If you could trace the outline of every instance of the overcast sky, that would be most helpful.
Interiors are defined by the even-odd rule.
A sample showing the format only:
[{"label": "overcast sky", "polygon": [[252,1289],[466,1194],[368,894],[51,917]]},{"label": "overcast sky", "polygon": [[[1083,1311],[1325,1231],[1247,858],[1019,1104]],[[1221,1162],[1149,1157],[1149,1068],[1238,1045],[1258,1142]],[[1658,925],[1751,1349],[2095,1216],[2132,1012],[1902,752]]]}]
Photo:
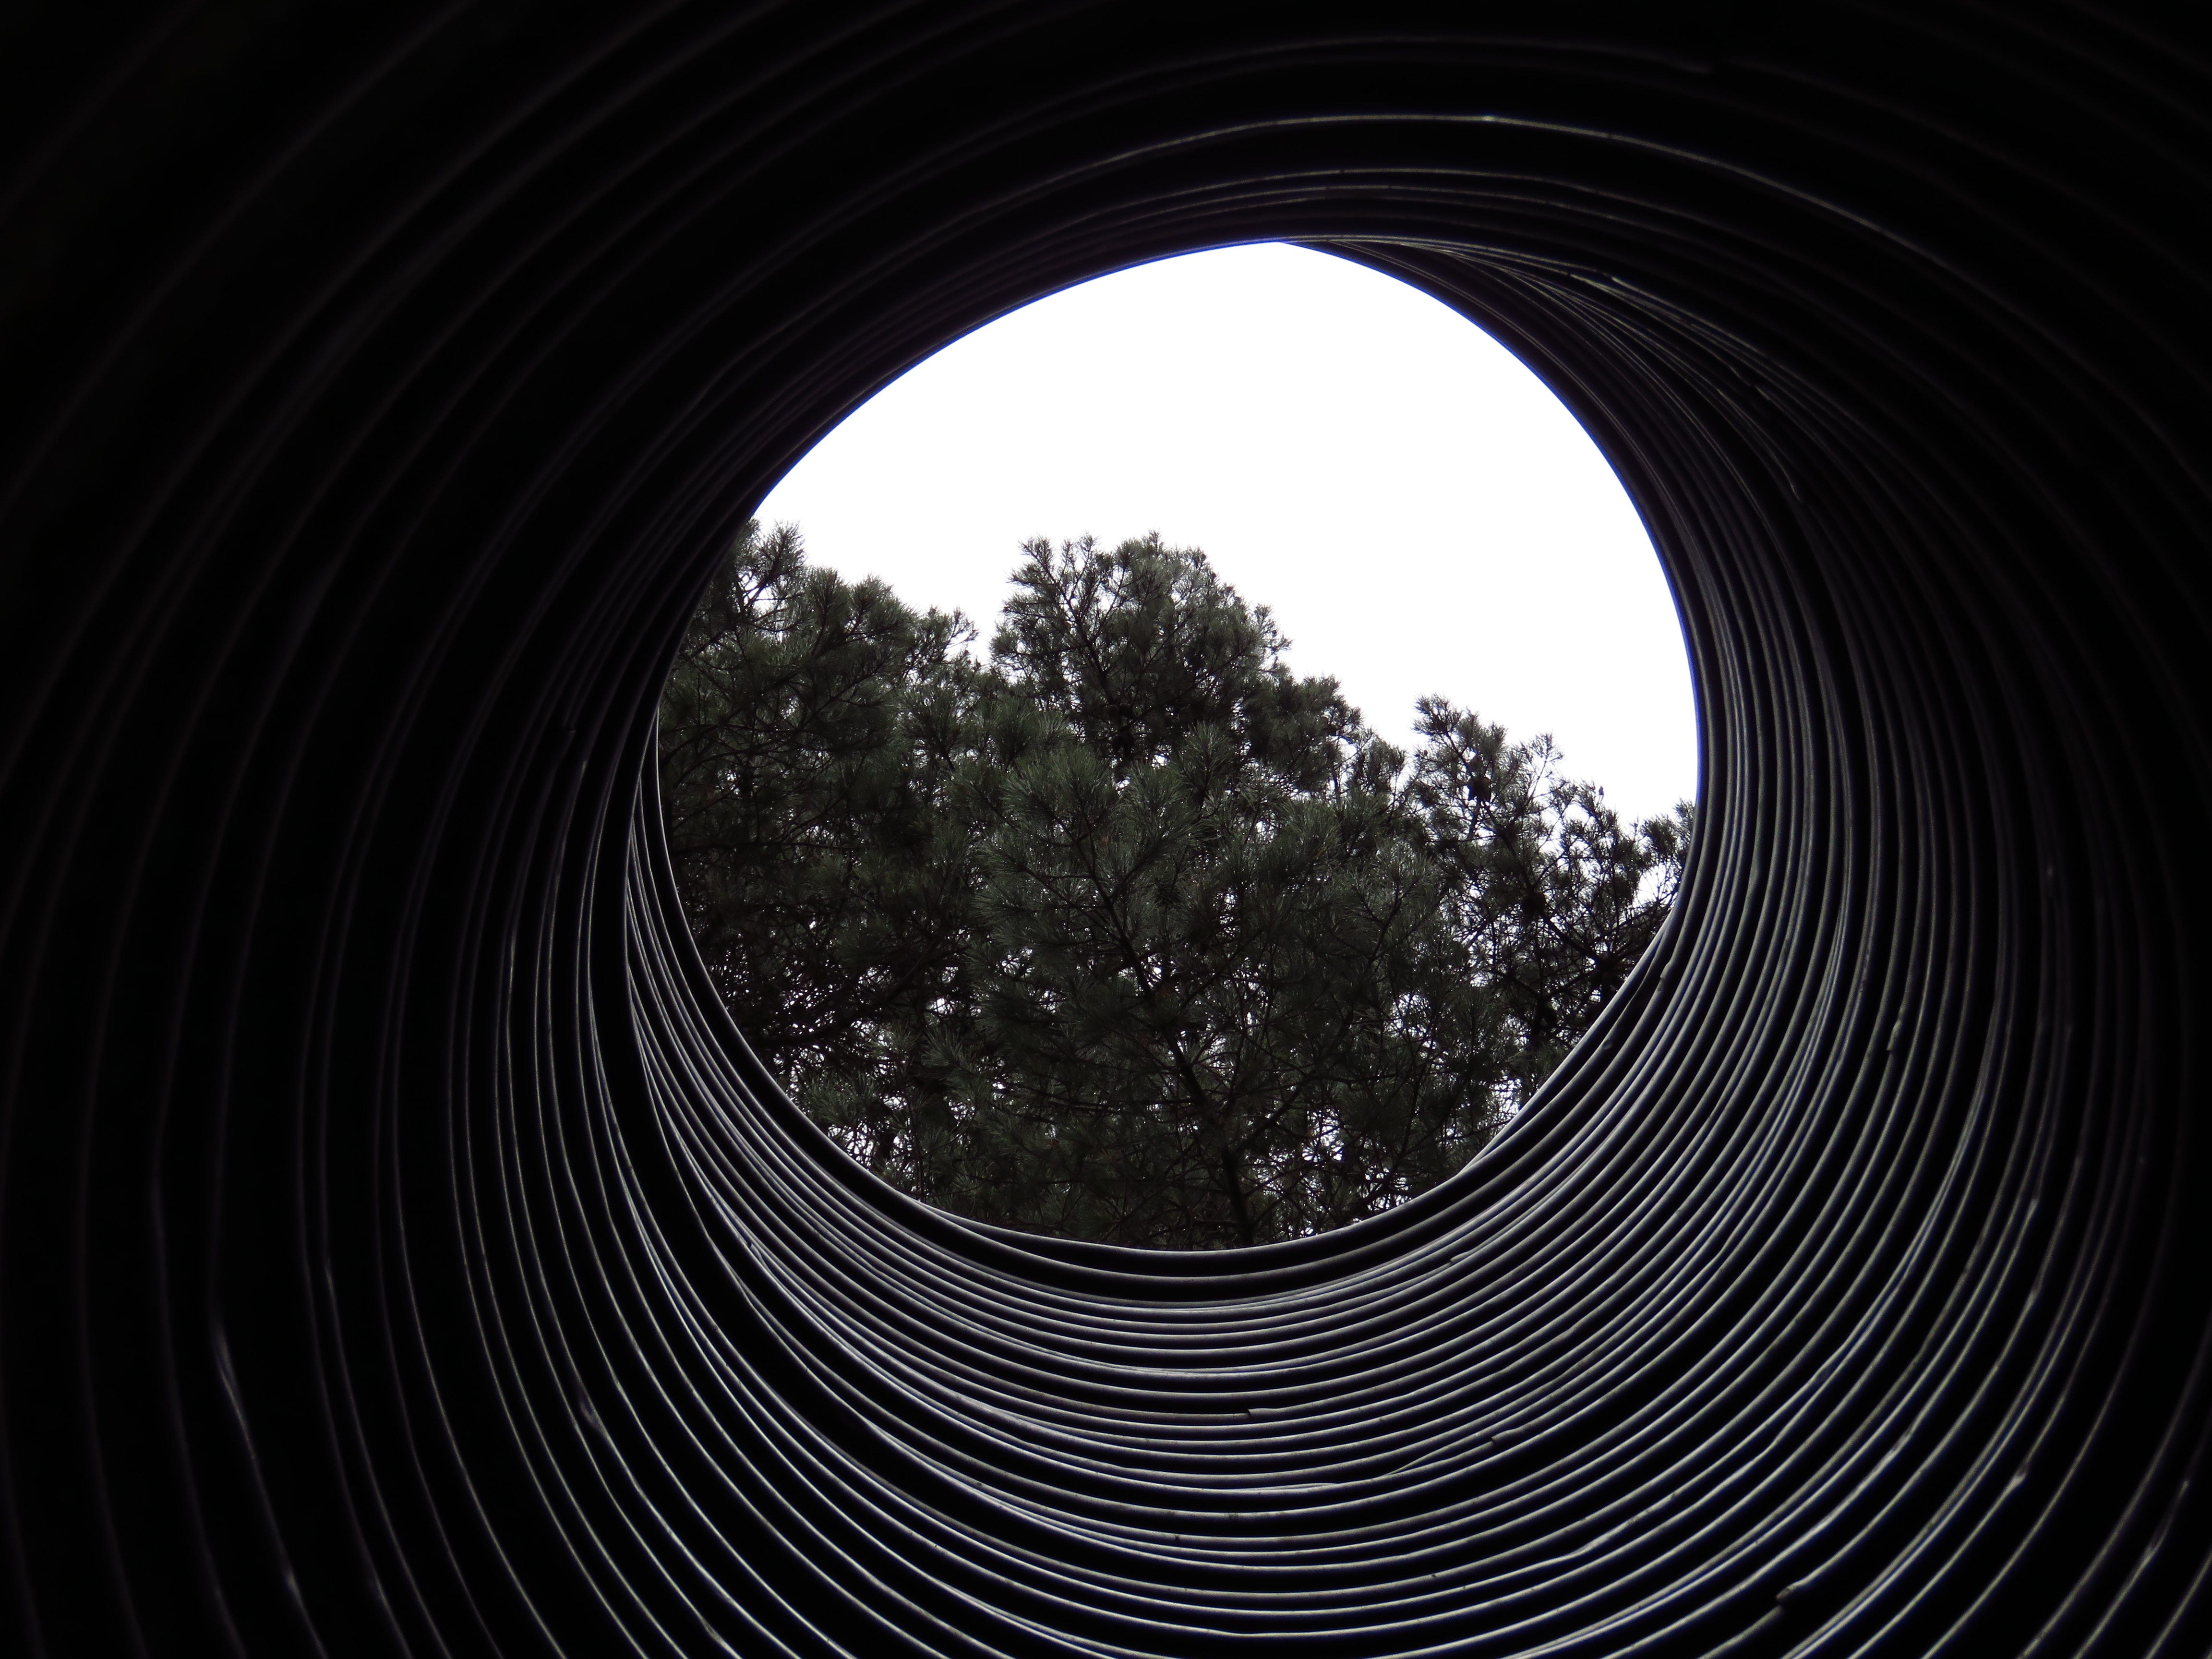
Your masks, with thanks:
[{"label": "overcast sky", "polygon": [[1334,674],[1376,730],[1402,741],[1418,696],[1440,693],[1522,734],[1552,732],[1572,773],[1595,780],[1626,816],[1645,816],[1695,793],[1698,769],[1690,686],[1676,612],[1648,538],[1614,476],[1572,416],[1516,358],[1456,313],[1401,283],[1328,255],[1274,243],[1189,255],[1106,276],[1042,300],[955,343],[877,395],[801,460],[764,501],[761,519],[799,525],[812,559],[851,578],[879,574],[911,604],[968,611],[987,639],[1024,538],[1095,534],[1103,544],[1157,529],[1171,544],[1199,546],[1246,599],[1273,608],[1297,672]]}]

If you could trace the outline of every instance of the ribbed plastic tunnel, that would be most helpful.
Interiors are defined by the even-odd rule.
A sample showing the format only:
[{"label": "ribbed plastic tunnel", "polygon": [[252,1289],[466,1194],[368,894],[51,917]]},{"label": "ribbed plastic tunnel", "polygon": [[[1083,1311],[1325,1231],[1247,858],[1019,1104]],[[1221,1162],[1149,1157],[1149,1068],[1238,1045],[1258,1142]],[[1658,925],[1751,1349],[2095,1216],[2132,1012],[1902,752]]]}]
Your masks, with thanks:
[{"label": "ribbed plastic tunnel", "polygon": [[[1940,3],[1593,8],[1471,3],[315,4],[263,0],[117,15],[57,2],[0,24],[1,297],[0,727],[0,1647],[21,1654],[2200,1655],[2212,1638],[2206,1502],[2212,1157],[2203,1129],[2212,424],[2207,61],[2166,9]],[[715,556],[781,471],[868,393],[946,340],[1053,288],[1165,252],[1277,237],[1328,246],[1442,296],[1524,356],[1589,424],[1642,509],[1680,599],[1699,693],[1705,817],[1680,905],[1633,981],[1532,1107],[1456,1181],[1379,1220],[1279,1248],[1188,1257],[1048,1243],[969,1227],[877,1185],[793,1113],[720,1015],[678,918],[645,761],[658,684]]]}]

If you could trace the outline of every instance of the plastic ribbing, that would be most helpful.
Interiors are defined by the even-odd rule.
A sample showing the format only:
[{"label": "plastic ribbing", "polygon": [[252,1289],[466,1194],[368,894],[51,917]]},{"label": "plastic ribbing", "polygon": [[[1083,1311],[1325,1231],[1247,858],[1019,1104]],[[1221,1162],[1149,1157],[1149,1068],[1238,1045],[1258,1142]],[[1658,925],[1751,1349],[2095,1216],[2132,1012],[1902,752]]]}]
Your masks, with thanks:
[{"label": "plastic ribbing", "polygon": [[[0,1550],[10,1654],[2191,1655],[2212,1642],[2205,1482],[2212,1161],[2203,1125],[2212,415],[2206,62],[2187,8],[1942,3],[1592,7],[1404,3],[204,4],[126,14],[55,0],[0,23]],[[1647,519],[1681,604],[1700,698],[1704,818],[1680,907],[1634,981],[1530,1109],[1455,1182],[1383,1218],[1290,1246],[1194,1258],[1023,1242],[922,1211],[842,1163],[744,1057],[683,934],[643,765],[658,682],[715,555],[781,470],[874,388],[954,336],[1054,287],[1164,252],[1268,237],[1316,242],[1426,287],[1522,353],[1589,424]],[[1574,594],[1533,626],[1574,647]],[[1086,395],[1039,366],[1039,404]]]}]

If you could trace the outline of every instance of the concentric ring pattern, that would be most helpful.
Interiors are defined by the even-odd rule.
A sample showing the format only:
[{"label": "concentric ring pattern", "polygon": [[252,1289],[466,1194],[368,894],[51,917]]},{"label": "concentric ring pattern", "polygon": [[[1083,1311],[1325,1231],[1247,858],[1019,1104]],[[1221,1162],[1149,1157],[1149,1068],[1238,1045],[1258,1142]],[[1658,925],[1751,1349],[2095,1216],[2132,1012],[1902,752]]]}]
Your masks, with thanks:
[{"label": "concentric ring pattern", "polygon": [[[0,1528],[9,1653],[2199,1655],[2212,1640],[2205,1468],[2212,1205],[2203,1115],[2212,426],[2207,60],[2182,8],[1950,3],[1598,7],[1453,3],[311,4],[228,1],[131,13],[49,3],[0,25],[5,474],[0,476]],[[874,1186],[794,1116],[721,1020],[677,917],[644,761],[657,683],[717,550],[784,466],[872,390],[956,334],[1059,285],[1165,252],[1269,237],[1317,242],[1446,298],[1537,366],[1607,449],[1662,547],[1691,641],[1705,737],[1704,826],[1682,905],[1635,981],[1534,1107],[1456,1182],[1379,1221],[1287,1247],[1203,1258],[1118,1253],[979,1232]]]}]

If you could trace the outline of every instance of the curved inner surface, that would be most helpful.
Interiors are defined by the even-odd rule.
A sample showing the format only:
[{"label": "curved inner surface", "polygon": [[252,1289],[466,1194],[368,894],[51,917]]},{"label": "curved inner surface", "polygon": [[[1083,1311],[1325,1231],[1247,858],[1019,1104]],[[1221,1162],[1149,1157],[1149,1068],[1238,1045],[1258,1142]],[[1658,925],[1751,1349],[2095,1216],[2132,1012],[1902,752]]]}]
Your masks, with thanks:
[{"label": "curved inner surface", "polygon": [[[2207,216],[2204,60],[2120,13],[1808,5],[1780,16],[1380,6],[380,10],[373,18],[167,12],[134,33],[43,15],[14,54],[8,299],[1,842],[0,1517],[22,1650],[1120,1654],[2199,1652],[2206,1641],[2206,1154],[2194,1129],[2206,752],[2206,272],[2185,238]],[[917,1206],[860,1172],[783,1100],[715,1005],[675,905],[647,759],[653,696],[716,554],[785,466],[874,389],[957,335],[1054,288],[1164,253],[1267,238],[1321,245],[1422,286],[1520,352],[1589,426],[1644,514],[1683,608],[1705,751],[1700,835],[1677,913],[1625,991],[1528,1110],[1454,1182],[1367,1224],[1249,1253],[1149,1254],[992,1232]]]}]

